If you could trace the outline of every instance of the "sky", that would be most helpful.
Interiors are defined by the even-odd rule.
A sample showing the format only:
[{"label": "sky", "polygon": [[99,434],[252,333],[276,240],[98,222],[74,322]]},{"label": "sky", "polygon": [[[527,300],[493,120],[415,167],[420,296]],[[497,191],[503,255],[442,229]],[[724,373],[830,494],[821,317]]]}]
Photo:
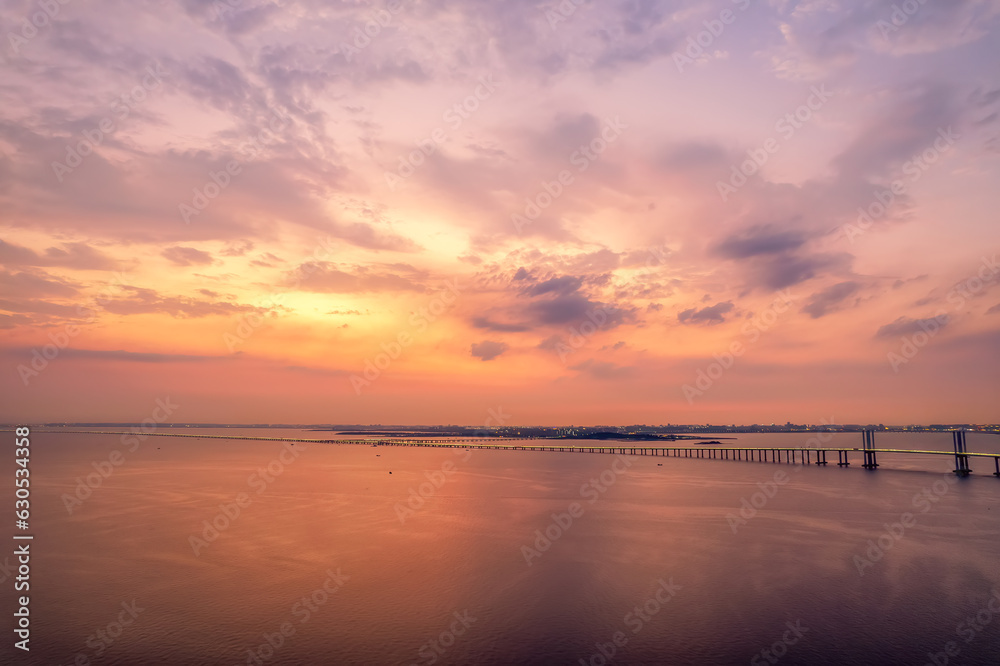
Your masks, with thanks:
[{"label": "sky", "polygon": [[0,16],[0,421],[138,422],[158,414],[157,401],[170,400],[174,422],[525,425],[672,423],[996,423],[1000,393],[1000,70],[1000,0],[944,0],[479,1],[162,1],[7,0]]}]

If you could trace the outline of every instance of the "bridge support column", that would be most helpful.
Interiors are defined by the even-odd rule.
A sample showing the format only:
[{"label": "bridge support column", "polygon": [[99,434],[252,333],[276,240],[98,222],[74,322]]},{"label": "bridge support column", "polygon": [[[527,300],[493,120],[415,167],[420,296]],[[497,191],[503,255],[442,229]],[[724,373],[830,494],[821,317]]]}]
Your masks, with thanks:
[{"label": "bridge support column", "polygon": [[953,442],[956,464],[955,474],[959,476],[968,476],[971,471],[968,461],[968,456],[963,454],[967,453],[965,432],[962,430],[957,431],[953,431]]},{"label": "bridge support column", "polygon": [[864,462],[862,467],[866,469],[875,469],[879,466],[876,459],[876,454],[874,450],[875,446],[874,430],[865,430],[863,433]]}]

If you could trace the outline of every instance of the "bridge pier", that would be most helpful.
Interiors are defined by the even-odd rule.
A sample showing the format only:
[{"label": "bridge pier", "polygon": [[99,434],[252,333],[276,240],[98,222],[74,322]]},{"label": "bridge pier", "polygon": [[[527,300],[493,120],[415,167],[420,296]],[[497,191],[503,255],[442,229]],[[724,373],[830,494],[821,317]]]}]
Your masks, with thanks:
[{"label": "bridge pier", "polygon": [[965,432],[963,430],[953,431],[953,442],[956,464],[955,474],[959,476],[967,476],[972,472],[968,462],[968,456],[963,454],[967,453]]},{"label": "bridge pier", "polygon": [[848,458],[848,450],[838,450],[838,460],[839,458],[838,466],[849,466],[850,464]]},{"label": "bridge pier", "polygon": [[874,430],[863,430],[863,436],[864,462],[862,467],[866,469],[875,469],[879,466],[876,459],[876,454],[874,450],[875,446]]}]

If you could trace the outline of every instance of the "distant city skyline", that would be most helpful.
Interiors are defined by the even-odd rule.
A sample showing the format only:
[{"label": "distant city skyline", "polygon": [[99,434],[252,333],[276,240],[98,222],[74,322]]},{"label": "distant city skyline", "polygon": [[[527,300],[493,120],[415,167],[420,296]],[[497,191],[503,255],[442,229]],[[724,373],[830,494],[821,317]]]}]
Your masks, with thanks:
[{"label": "distant city skyline", "polygon": [[7,422],[197,422],[559,424],[574,423],[995,423],[1000,417],[1000,75],[999,2],[986,0],[934,3],[733,2],[663,3],[316,2],[54,4],[51,17],[35,2],[3,3],[0,102],[0,420]]}]

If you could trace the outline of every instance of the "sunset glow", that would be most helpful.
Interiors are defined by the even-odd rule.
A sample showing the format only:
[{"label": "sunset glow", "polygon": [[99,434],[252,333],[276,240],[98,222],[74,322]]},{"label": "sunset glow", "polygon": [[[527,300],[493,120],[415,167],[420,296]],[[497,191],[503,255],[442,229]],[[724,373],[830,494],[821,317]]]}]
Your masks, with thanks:
[{"label": "sunset glow", "polygon": [[158,397],[178,402],[177,422],[481,424],[500,405],[515,424],[742,423],[995,423],[1000,373],[1000,160],[999,3],[992,0],[927,3],[900,19],[889,2],[697,2],[675,10],[670,3],[396,2],[385,4],[242,1],[238,3],[58,3],[58,13],[36,28],[34,2],[7,2],[0,13],[4,37],[0,87],[0,318],[4,420],[15,421],[142,421]]}]

